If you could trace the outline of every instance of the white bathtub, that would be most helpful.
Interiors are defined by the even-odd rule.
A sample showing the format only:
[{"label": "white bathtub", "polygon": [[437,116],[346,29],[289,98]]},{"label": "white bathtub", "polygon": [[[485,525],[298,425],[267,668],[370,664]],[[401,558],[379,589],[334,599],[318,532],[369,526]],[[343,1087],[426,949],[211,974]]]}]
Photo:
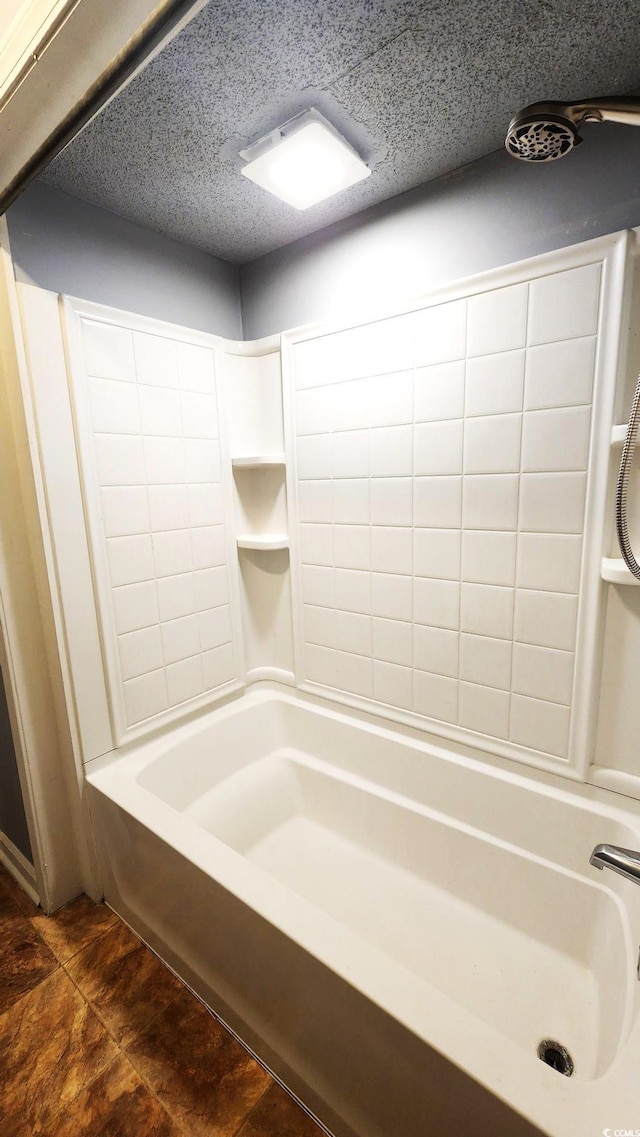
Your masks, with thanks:
[{"label": "white bathtub", "polygon": [[[589,798],[606,796],[545,777],[537,782],[405,731],[282,690],[261,688],[154,741],[90,763],[88,779],[107,899],[338,1137],[531,1137],[538,1129],[555,1137],[600,1137],[605,1129],[640,1128],[640,1031],[636,966],[640,937],[640,887],[589,866],[589,853],[599,840],[640,848],[640,825],[631,812]],[[576,1065],[569,1079],[537,1059],[537,1044],[548,1037],[566,1045]]]}]

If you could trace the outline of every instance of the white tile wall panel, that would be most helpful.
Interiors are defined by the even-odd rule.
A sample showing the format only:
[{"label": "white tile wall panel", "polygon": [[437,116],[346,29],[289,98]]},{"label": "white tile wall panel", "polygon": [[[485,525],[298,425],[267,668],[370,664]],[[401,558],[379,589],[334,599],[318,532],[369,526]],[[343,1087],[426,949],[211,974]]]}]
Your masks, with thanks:
[{"label": "white tile wall panel", "polygon": [[374,617],[372,622],[373,636],[373,655],[376,659],[408,667],[412,667],[413,649],[413,629],[410,623],[388,620],[382,618]]},{"label": "white tile wall panel", "polygon": [[196,610],[196,600],[193,573],[180,573],[182,574],[157,579],[156,586],[159,613],[161,622],[171,621],[184,616],[194,614]]},{"label": "white tile wall panel", "polygon": [[414,531],[409,527],[388,527],[376,525],[371,528],[371,567],[373,571],[377,572],[407,575],[413,571],[413,553]]},{"label": "white tile wall panel", "polygon": [[178,662],[167,665],[165,670],[166,674],[167,690],[169,704],[173,706],[185,703],[195,698],[203,692],[203,676],[201,659],[198,655],[185,658]]},{"label": "white tile wall panel", "polygon": [[408,621],[412,619],[413,605],[413,578],[409,576],[394,574],[371,572],[371,610],[373,615],[392,619]]},{"label": "white tile wall panel", "polygon": [[525,362],[525,351],[519,350],[468,358],[466,366],[465,397],[464,412],[468,417],[519,412],[523,409]]},{"label": "white tile wall panel", "polygon": [[332,646],[341,651],[366,656],[372,656],[372,618],[368,615],[361,613],[337,610],[335,614],[335,642]]},{"label": "white tile wall panel", "polygon": [[331,445],[332,439],[331,434],[326,433],[321,435],[306,437],[298,441],[297,452],[297,470],[299,478],[331,478]]},{"label": "white tile wall panel", "polygon": [[535,644],[549,648],[557,648],[569,651],[574,647],[577,615],[577,600],[576,596],[520,589],[517,591],[514,624],[514,637],[517,642]]},{"label": "white tile wall panel", "polygon": [[493,737],[507,739],[509,732],[509,709],[510,697],[508,692],[481,685],[459,682],[459,721],[462,726],[479,733]]},{"label": "white tile wall panel", "polygon": [[189,524],[189,515],[187,485],[175,485],[149,486],[147,492],[150,516],[150,526],[152,531],[157,532],[187,528]]},{"label": "white tile wall panel", "polygon": [[457,678],[459,661],[459,632],[435,627],[415,624],[413,628],[413,664],[415,668],[421,671]]},{"label": "white tile wall panel", "polygon": [[497,639],[486,636],[469,634],[460,634],[460,647],[459,670],[460,678],[470,683],[479,684],[501,690],[510,690],[512,678],[512,640]]},{"label": "white tile wall panel", "polygon": [[161,669],[164,664],[163,647],[161,631],[159,624],[119,636],[119,647],[122,675],[124,681]]},{"label": "white tile wall panel", "polygon": [[459,528],[461,523],[462,505],[462,477],[443,477],[439,476],[430,478],[424,477],[414,477],[414,525],[422,527]]},{"label": "white tile wall panel", "polygon": [[202,665],[205,690],[213,691],[219,687],[225,687],[229,682],[229,676],[233,674],[236,665],[234,647],[232,643],[228,643],[202,653]]},{"label": "white tile wall panel", "polygon": [[371,614],[371,573],[343,568],[336,568],[334,584],[335,592],[335,602],[337,610],[367,614]]},{"label": "white tile wall panel", "polygon": [[563,406],[577,406],[591,403],[593,386],[596,340],[594,336],[571,340],[563,340],[530,348],[527,354],[524,406],[526,410],[553,409]]},{"label": "white tile wall panel", "polygon": [[368,570],[371,566],[370,531],[369,526],[359,525],[355,526],[345,525],[335,525],[334,530],[334,555],[336,563],[350,569]]},{"label": "white tile wall panel", "polygon": [[303,613],[309,642],[319,646],[336,647],[336,612],[333,610],[306,604]]},{"label": "white tile wall panel", "polygon": [[333,568],[306,564],[302,570],[302,585],[303,593],[308,603],[333,608],[335,603],[334,590],[334,577]]},{"label": "white tile wall panel", "polygon": [[154,562],[152,540],[149,535],[138,535],[107,538],[106,545],[111,579],[113,587],[147,581],[154,577]]},{"label": "white tile wall panel", "polygon": [[465,364],[463,359],[455,362],[416,369],[414,375],[414,418],[416,423],[430,423],[442,420],[450,420],[462,418],[464,411],[465,389]]},{"label": "white tile wall panel", "polygon": [[193,564],[195,570],[204,570],[208,568],[221,566],[226,563],[225,530],[222,524],[211,526],[199,527],[191,531],[190,536]]},{"label": "white tile wall panel", "polygon": [[142,582],[113,588],[113,602],[116,633],[122,634],[152,625],[158,622],[158,598],[153,581]]},{"label": "white tile wall panel", "polygon": [[461,577],[463,581],[504,586],[513,586],[515,582],[516,538],[515,533],[483,531],[464,531],[462,537]]},{"label": "white tile wall panel", "polygon": [[214,441],[206,439],[189,438],[184,440],[185,479],[189,483],[220,483],[221,477],[221,469],[219,448]]},{"label": "white tile wall panel", "polygon": [[93,427],[96,433],[140,434],[140,411],[136,387],[128,383],[91,377],[89,381],[89,390]]},{"label": "white tile wall panel", "polygon": [[168,330],[168,326],[108,311],[103,319],[89,317],[82,305],[74,325],[81,348],[76,354],[72,376],[82,474],[89,503],[92,554],[96,568],[105,643],[105,663],[120,739],[161,715],[169,719],[239,682],[227,564],[229,554],[226,530],[230,498],[223,491],[213,342],[197,333]]},{"label": "white tile wall panel", "polygon": [[164,622],[161,627],[162,644],[164,663],[168,665],[190,657],[200,655],[200,641],[198,619],[194,614],[177,619]]},{"label": "white tile wall panel", "polygon": [[513,286],[486,292],[471,297],[468,301],[468,328],[466,352],[469,357],[507,351],[524,347],[526,342],[528,284],[519,284]]},{"label": "white tile wall panel", "polygon": [[584,521],[586,482],[586,474],[574,473],[524,474],[520,481],[520,497],[519,524],[523,531],[546,533],[582,534]]},{"label": "white tile wall panel", "polygon": [[517,587],[548,591],[556,591],[577,594],[579,587],[579,578],[582,543],[581,537],[576,535],[530,533],[519,534],[516,579]]},{"label": "white tile wall panel", "polygon": [[102,435],[96,434],[95,440],[97,468],[99,481],[102,486],[117,485],[139,485],[145,483],[144,452],[140,438],[133,435],[106,434]]},{"label": "white tile wall panel", "polygon": [[464,359],[466,342],[466,301],[456,301],[451,303],[437,305],[415,313],[415,346],[414,365],[417,367]]},{"label": "white tile wall panel", "polygon": [[201,651],[207,651],[231,643],[233,638],[233,631],[229,604],[224,603],[210,610],[200,611],[197,617]]},{"label": "white tile wall panel", "polygon": [[465,424],[464,439],[464,474],[487,474],[517,472],[520,468],[520,453],[522,416],[518,414],[490,416],[468,419]]},{"label": "white tile wall panel", "polygon": [[372,659],[357,655],[353,655],[339,650],[336,654],[337,658],[337,685],[344,690],[353,694],[369,698],[373,698],[373,663]]},{"label": "white tile wall panel", "polygon": [[414,470],[416,475],[454,475],[462,473],[463,430],[463,422],[454,420],[417,424],[414,429]]},{"label": "white tile wall panel", "polygon": [[532,749],[565,757],[567,752],[570,716],[568,708],[557,704],[528,698],[515,694],[511,698],[511,737],[514,742]]},{"label": "white tile wall panel", "polygon": [[227,565],[223,565],[195,571],[194,576],[196,606],[198,613],[230,603],[230,596]]},{"label": "white tile wall panel", "polygon": [[182,429],[185,438],[196,439],[216,439],[218,435],[217,408],[215,396],[201,393],[187,392],[182,392],[180,396],[180,408],[182,420]]},{"label": "white tile wall panel", "polygon": [[[154,575],[159,578],[189,572],[194,568],[193,563],[189,531],[183,528],[182,530],[154,533],[152,539],[154,571],[146,573],[147,578]],[[135,540],[135,538],[125,539],[119,540]]]},{"label": "white tile wall panel", "polygon": [[148,533],[150,526],[149,504],[146,488],[142,486],[110,487],[101,489],[101,507],[103,527],[105,538],[134,534]]},{"label": "white tile wall panel", "polygon": [[600,265],[593,264],[539,278],[530,284],[530,299],[528,341],[530,345],[566,340],[596,334],[600,295]]},{"label": "white tile wall panel", "polygon": [[370,472],[372,477],[390,477],[413,476],[413,448],[412,427],[408,426],[384,427],[372,429],[370,439]]},{"label": "white tile wall panel", "polygon": [[376,700],[389,705],[411,710],[413,703],[413,673],[410,667],[401,666],[376,659],[373,663],[373,693]]},{"label": "white tile wall panel", "polygon": [[132,332],[127,329],[86,319],[83,323],[83,346],[86,375],[135,383],[136,373]]},{"label": "white tile wall panel", "polygon": [[215,395],[216,390],[214,364],[212,352],[209,348],[182,341],[177,343],[177,358],[178,384],[181,389]]},{"label": "white tile wall panel", "polygon": [[329,649],[306,643],[304,649],[304,655],[305,671],[310,681],[314,682],[327,687],[335,688],[337,681],[337,650]]},{"label": "white tile wall panel", "polygon": [[132,726],[154,717],[169,707],[165,669],[159,669],[124,682],[124,698],[127,722]]},{"label": "white tile wall panel", "polygon": [[513,668],[511,678],[511,687],[514,692],[534,698],[567,705],[570,703],[574,664],[574,656],[572,652],[553,650],[548,648],[519,643],[514,643],[513,648]]},{"label": "white tile wall panel", "polygon": [[[333,434],[330,473],[334,478],[349,478],[368,477],[370,472],[369,443],[369,429],[343,431]],[[327,476],[327,467],[324,467],[324,476]],[[300,468],[300,455],[298,462]]]},{"label": "white tile wall panel", "polygon": [[153,436],[171,437],[175,431],[176,423],[180,421],[180,397],[178,391],[167,388],[140,385],[137,392],[139,401],[141,429],[144,437]]},{"label": "white tile wall panel", "polygon": [[364,398],[363,409],[368,409],[368,425],[372,427],[385,427],[413,423],[413,370],[385,375],[380,375],[364,381],[364,391],[356,393],[358,400]]},{"label": "white tile wall panel", "polygon": [[358,479],[334,479],[333,484],[333,520],[340,524],[368,524],[370,517],[370,488],[368,480]]},{"label": "white tile wall panel", "polygon": [[144,451],[145,474],[138,480],[142,483],[164,485],[180,484],[185,481],[185,459],[184,444],[182,438],[164,437],[145,437],[143,441]]},{"label": "white tile wall panel", "polygon": [[573,686],[600,289],[600,265],[591,264],[484,291],[406,315],[402,337],[386,336],[379,323],[292,344],[292,369],[299,509],[302,677],[314,685],[336,688],[350,698],[380,703],[415,722],[425,718],[470,737],[493,738],[497,754],[525,747],[562,759],[566,758]]},{"label": "white tile wall panel", "polygon": [[299,486],[299,513],[301,521],[312,523],[326,523],[330,524],[333,520],[333,488],[330,480],[302,481]]},{"label": "white tile wall panel", "polygon": [[513,628],[514,589],[510,588],[482,584],[462,583],[460,590],[461,594],[460,613],[460,629],[466,632],[500,638],[511,639]]},{"label": "white tile wall panel", "polygon": [[426,577],[449,580],[458,580],[460,574],[461,532],[457,529],[430,529],[416,528],[414,532],[414,551],[413,572],[416,577]]},{"label": "white tile wall panel", "polygon": [[135,376],[138,382],[142,384],[175,388],[177,369],[177,345],[163,337],[137,331],[134,336]]},{"label": "white tile wall panel", "polygon": [[423,578],[416,578],[414,582],[413,617],[416,624],[424,624],[434,627],[458,629],[460,621],[460,586],[457,581],[439,580],[434,580]]},{"label": "white tile wall panel", "polygon": [[500,530],[516,532],[518,525],[518,500],[520,488],[520,478],[516,475],[468,475],[464,481],[464,498],[462,510],[462,527],[466,530]]},{"label": "white tile wall panel", "polygon": [[456,724],[458,716],[458,693],[459,685],[457,680],[439,675],[426,673],[419,670],[414,670],[413,699],[413,707],[416,712],[428,718]]},{"label": "white tile wall panel", "polygon": [[532,472],[584,470],[587,464],[590,420],[590,407],[564,408],[552,410],[531,411],[524,415],[522,451],[522,470]]},{"label": "white tile wall panel", "polygon": [[[411,526],[413,511],[413,486],[411,478],[372,478],[370,485],[370,516],[372,525],[391,527],[395,525],[403,527]],[[357,521],[357,515],[352,513],[352,520]],[[362,489],[366,489],[366,485],[362,483]],[[364,494],[359,495],[364,498]]]}]

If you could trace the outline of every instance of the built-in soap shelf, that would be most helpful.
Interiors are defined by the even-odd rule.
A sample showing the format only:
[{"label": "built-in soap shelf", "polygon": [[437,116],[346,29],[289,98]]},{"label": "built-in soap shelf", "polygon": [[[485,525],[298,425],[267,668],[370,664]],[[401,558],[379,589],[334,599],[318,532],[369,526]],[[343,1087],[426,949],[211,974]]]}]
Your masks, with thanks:
[{"label": "built-in soap shelf", "polygon": [[267,467],[285,467],[285,453],[276,453],[274,454],[244,455],[231,458],[233,469],[253,469]]},{"label": "built-in soap shelf", "polygon": [[263,534],[255,535],[249,534],[237,536],[237,545],[238,549],[245,549],[265,551],[274,551],[288,549],[289,545],[289,539],[287,534]]},{"label": "built-in soap shelf", "polygon": [[241,532],[236,539],[238,549],[268,552],[289,549],[288,534],[274,528],[278,523],[286,520],[286,504],[284,484],[285,456],[283,452],[237,455],[232,460],[237,493],[236,502],[237,515],[241,523],[248,524],[250,531]]},{"label": "built-in soap shelf", "polygon": [[604,557],[601,563],[601,573],[602,579],[609,583],[621,585],[640,586],[640,581],[630,571],[622,558],[608,558]]},{"label": "built-in soap shelf", "polygon": [[[608,583],[626,586],[640,586],[640,581],[634,577],[621,557],[603,557],[601,563],[601,578]],[[615,424],[611,430],[611,447],[623,446],[627,435],[628,423]]]}]

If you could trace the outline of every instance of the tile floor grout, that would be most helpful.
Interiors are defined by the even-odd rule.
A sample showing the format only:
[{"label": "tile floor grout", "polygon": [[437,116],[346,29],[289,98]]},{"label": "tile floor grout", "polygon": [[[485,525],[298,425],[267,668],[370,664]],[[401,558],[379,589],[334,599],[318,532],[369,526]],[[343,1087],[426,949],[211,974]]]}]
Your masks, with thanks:
[{"label": "tile floor grout", "polygon": [[[104,1111],[118,1113],[118,1132],[130,1137],[234,1137],[259,1137],[324,1137],[322,1130],[195,994],[171,970],[116,914],[82,896],[49,918],[26,897],[24,906],[16,898],[17,884],[0,865],[0,947],[5,921],[20,939],[0,959],[0,1029],[18,1045],[0,1048],[0,1065],[10,1066],[2,1092],[15,1121],[15,1137],[55,1130],[57,1137],[80,1134],[97,1137],[110,1122]],[[51,992],[40,1011],[45,1017],[56,1000],[66,1002],[73,1021],[61,1024],[54,1016],[48,1032],[44,1023],[32,1023],[29,1014],[43,985],[51,980]],[[12,1055],[21,1049],[33,1059],[31,1077],[25,1080],[23,1068],[11,1069]],[[54,1063],[44,1080],[39,1065],[45,1061],[51,1049]],[[147,983],[149,1018],[144,1017],[145,1002],[136,982]],[[156,1010],[151,1002],[162,992],[171,996]],[[185,1054],[181,1027],[192,1029]],[[87,1129],[78,1118],[92,1112]],[[73,967],[84,952],[86,968]],[[177,1021],[167,1043],[166,1028],[170,1030],[172,1017]],[[65,1044],[58,1055],[54,1047],[60,1040]],[[26,1114],[40,1107],[40,1117]],[[95,1051],[85,1059],[86,1046]]]},{"label": "tile floor grout", "polygon": [[[100,1022],[118,1049],[118,1052],[107,1066],[97,1073],[94,1079],[84,1087],[79,1090],[73,1101],[102,1075],[106,1069],[123,1057],[130,1063],[155,1099],[163,1112],[170,1116],[157,1094],[153,1086],[128,1052],[126,1048],[122,1046],[113,1030],[101,1015],[99,1011],[92,1005],[84,994],[73,976],[68,970],[65,963],[60,965],[85,1003]],[[160,1016],[175,999],[174,998],[160,1008],[145,1025],[141,1027],[130,1039],[130,1044]],[[107,934],[106,930],[85,946],[89,946]],[[70,962],[86,949],[82,948],[65,962]],[[178,1124],[174,1121],[174,1125]]]}]

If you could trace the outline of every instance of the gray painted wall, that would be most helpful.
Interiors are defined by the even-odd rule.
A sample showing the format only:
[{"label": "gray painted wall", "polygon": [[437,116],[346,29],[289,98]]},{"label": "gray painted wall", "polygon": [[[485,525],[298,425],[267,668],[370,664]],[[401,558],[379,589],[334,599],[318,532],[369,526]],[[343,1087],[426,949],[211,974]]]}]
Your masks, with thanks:
[{"label": "gray painted wall", "polygon": [[34,182],[8,211],[8,226],[17,279],[54,291],[105,304],[233,339],[242,339],[242,327],[237,267],[43,184]]},{"label": "gray painted wall", "polygon": [[32,864],[32,852],[27,827],[19,779],[3,679],[0,672],[0,832],[5,834]]},{"label": "gray painted wall", "polygon": [[392,201],[243,266],[241,278],[245,338],[252,339],[318,320],[338,319],[414,297],[444,283],[537,254],[640,224],[640,130],[622,126],[596,125],[584,127],[585,143],[564,160],[535,166],[513,160],[500,150],[442,179],[398,197]]}]

